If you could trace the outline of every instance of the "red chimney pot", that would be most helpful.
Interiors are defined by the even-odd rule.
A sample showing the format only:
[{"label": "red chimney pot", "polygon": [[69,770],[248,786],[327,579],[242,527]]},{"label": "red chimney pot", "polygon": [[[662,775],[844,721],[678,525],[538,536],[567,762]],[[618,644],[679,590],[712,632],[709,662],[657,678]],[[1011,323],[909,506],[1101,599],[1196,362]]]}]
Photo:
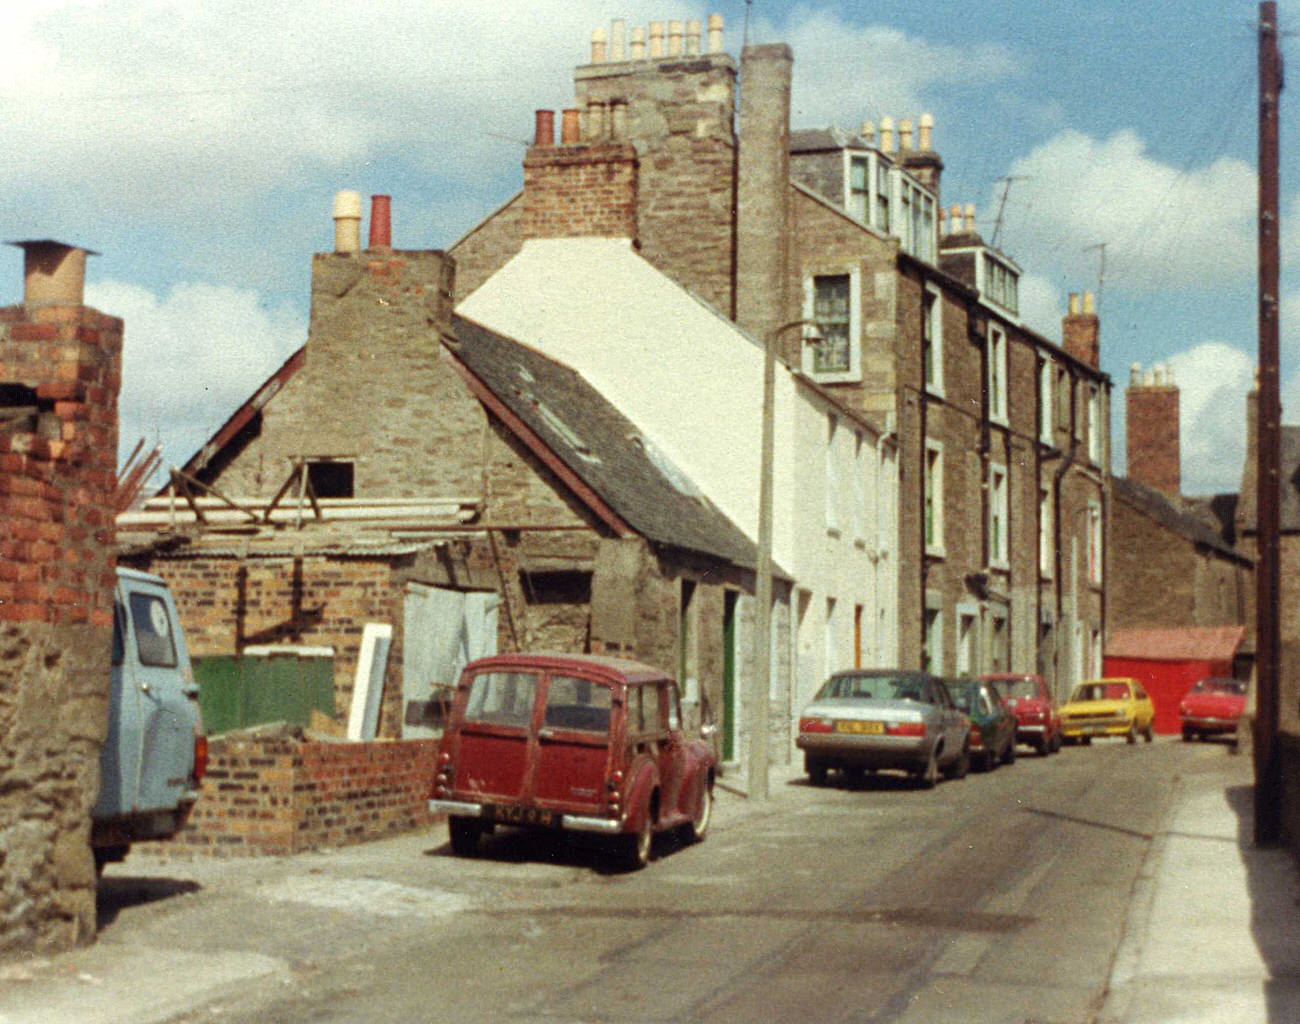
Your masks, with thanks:
[{"label": "red chimney pot", "polygon": [[391,197],[387,195],[372,195],[372,204],[369,233],[369,248],[391,248]]},{"label": "red chimney pot", "polygon": [[535,113],[535,131],[534,144],[538,146],[553,146],[555,137],[554,124],[554,111],[538,109]]}]

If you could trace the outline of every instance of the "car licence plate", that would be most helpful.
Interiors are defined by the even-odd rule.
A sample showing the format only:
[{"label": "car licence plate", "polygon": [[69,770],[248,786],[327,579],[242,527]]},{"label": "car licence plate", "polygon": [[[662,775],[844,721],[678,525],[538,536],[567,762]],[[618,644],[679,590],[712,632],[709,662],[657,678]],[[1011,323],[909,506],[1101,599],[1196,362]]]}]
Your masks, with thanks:
[{"label": "car licence plate", "polygon": [[880,721],[836,720],[835,725],[835,731],[840,733],[880,735],[885,733],[885,724]]},{"label": "car licence plate", "polygon": [[482,815],[483,821],[506,825],[553,827],[557,824],[557,814],[553,811],[534,807],[506,805],[484,805]]}]

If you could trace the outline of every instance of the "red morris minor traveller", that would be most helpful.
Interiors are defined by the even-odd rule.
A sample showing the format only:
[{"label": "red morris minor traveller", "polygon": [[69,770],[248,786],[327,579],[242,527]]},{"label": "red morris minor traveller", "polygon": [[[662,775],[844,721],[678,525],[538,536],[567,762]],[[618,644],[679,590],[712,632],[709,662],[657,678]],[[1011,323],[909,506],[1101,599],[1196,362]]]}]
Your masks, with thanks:
[{"label": "red morris minor traveller", "polygon": [[429,807],[432,812],[447,814],[452,848],[459,856],[475,854],[480,839],[497,825],[588,832],[610,837],[622,862],[633,870],[649,863],[654,833],[680,828],[691,841],[702,841],[709,825],[717,761],[708,742],[685,735],[676,682],[664,673],[635,661],[603,656],[544,654],[502,654],[469,662],[459,680],[439,752]]}]

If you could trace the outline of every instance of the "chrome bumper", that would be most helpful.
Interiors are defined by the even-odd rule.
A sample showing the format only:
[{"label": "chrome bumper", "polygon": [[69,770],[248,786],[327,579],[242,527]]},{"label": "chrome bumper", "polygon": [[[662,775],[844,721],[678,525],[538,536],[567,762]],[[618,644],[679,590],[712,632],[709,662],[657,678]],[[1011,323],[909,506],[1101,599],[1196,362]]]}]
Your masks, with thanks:
[{"label": "chrome bumper", "polygon": [[[607,835],[617,835],[623,831],[625,822],[622,818],[613,819],[567,814],[557,814],[557,826],[564,830],[595,833]],[[428,801],[428,807],[431,813],[460,817],[483,817],[483,805],[478,803],[434,798]]]}]

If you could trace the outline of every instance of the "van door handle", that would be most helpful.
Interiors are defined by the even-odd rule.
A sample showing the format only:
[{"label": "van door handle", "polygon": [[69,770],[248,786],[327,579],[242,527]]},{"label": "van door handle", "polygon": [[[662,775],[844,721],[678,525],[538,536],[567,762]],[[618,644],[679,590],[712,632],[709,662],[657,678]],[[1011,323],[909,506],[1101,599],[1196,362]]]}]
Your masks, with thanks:
[{"label": "van door handle", "polygon": [[555,734],[553,729],[547,728],[543,728],[538,732],[539,739],[553,739]]},{"label": "van door handle", "polygon": [[147,694],[151,693],[151,689],[148,682],[143,682],[139,685],[142,692]]}]

